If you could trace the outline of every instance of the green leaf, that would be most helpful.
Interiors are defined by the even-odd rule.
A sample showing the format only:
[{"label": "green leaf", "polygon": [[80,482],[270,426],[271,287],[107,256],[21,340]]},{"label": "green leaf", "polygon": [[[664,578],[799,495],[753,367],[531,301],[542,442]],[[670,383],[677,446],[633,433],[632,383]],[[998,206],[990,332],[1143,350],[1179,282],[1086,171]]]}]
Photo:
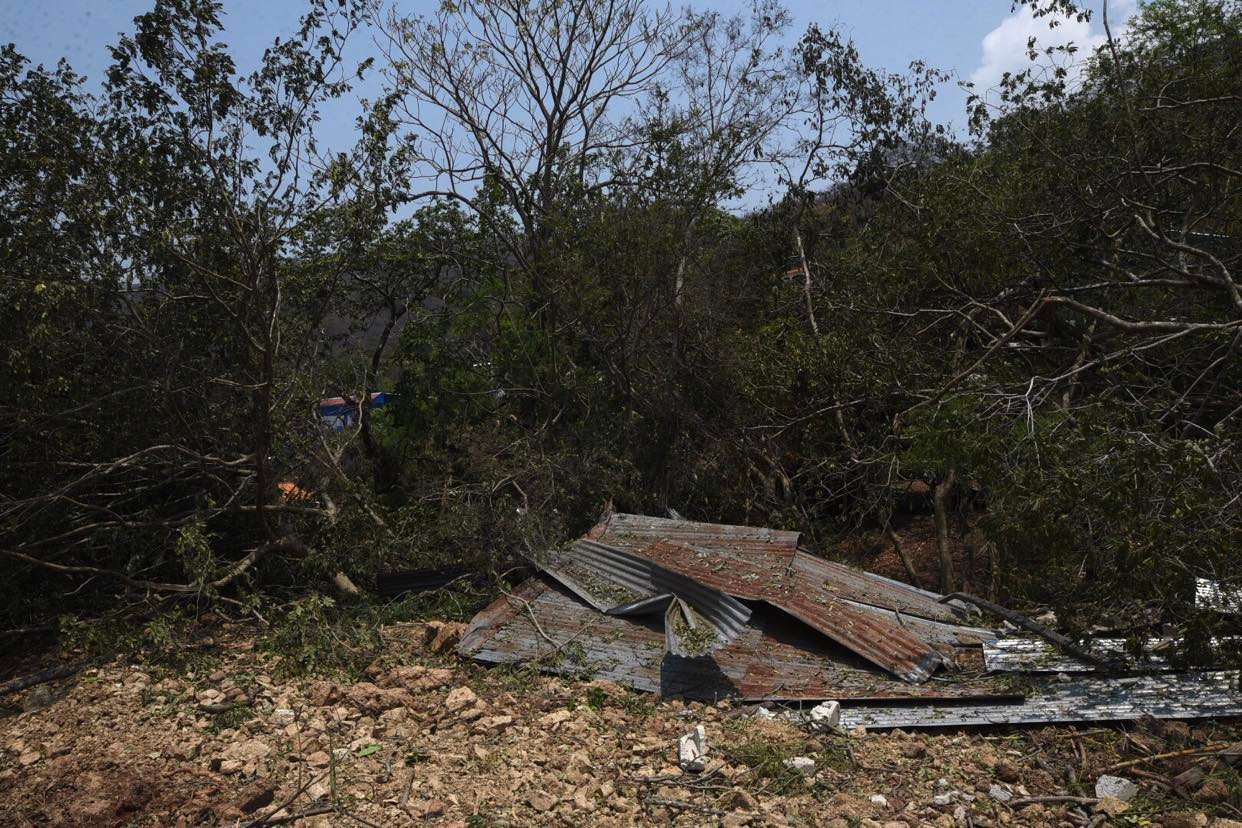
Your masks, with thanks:
[{"label": "green leaf", "polygon": [[378,744],[371,744],[359,749],[357,756],[360,758],[372,755],[378,752],[381,746]]}]

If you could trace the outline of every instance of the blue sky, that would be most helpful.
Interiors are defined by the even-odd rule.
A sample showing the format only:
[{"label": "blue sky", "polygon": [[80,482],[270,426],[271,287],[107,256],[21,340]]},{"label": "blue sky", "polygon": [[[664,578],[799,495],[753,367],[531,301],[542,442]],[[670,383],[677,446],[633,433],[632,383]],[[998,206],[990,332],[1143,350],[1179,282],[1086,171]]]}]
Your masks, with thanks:
[{"label": "blue sky", "polygon": [[[916,58],[987,90],[1006,71],[1024,67],[1027,37],[1037,34],[1043,43],[1072,41],[1089,45],[1100,41],[1099,11],[1101,0],[1089,0],[1097,18],[1090,24],[1067,23],[1051,30],[1024,8],[1013,11],[1010,0],[785,0],[795,20],[789,35],[796,37],[811,21],[840,27],[854,38],[865,63],[900,72]],[[0,0],[0,43],[13,42],[32,62],[52,65],[63,56],[80,72],[97,83],[109,63],[108,47],[121,31],[130,31],[133,17],[148,10],[153,0]],[[291,32],[304,8],[303,0],[224,0],[226,30],[220,38],[230,45],[241,69],[251,66],[274,37]],[[328,109],[320,134],[322,148],[342,148],[353,141],[356,104]],[[963,131],[966,94],[954,82],[943,85],[930,113],[935,120],[952,125],[960,136]],[[742,11],[748,0],[694,0],[693,6],[729,12]],[[428,13],[439,0],[395,0],[405,14]],[[1110,15],[1120,23],[1132,11],[1135,0],[1110,0]],[[375,51],[368,32],[355,39],[354,48],[359,58]],[[375,74],[358,92],[368,97],[376,93],[378,78]]]},{"label": "blue sky", "polygon": [[[1026,10],[1012,11],[1010,0],[793,0],[787,3],[795,19],[794,32],[801,31],[808,23],[837,24],[854,37],[866,62],[894,70],[903,69],[912,59],[925,59],[931,66],[955,72],[960,79],[975,79],[986,85],[1005,69],[1020,66],[1027,35],[1035,33],[1049,34]],[[0,42],[15,42],[17,49],[35,62],[51,63],[66,56],[78,71],[94,79],[100,77],[108,62],[107,48],[120,31],[130,30],[132,18],[150,8],[150,0],[0,0]],[[225,0],[227,30],[223,38],[243,62],[257,57],[276,35],[290,32],[303,8],[303,0]],[[961,122],[965,96],[950,85],[943,89],[935,111],[939,119]],[[1089,26],[1067,25],[1054,30],[1052,37],[1082,41],[1099,36],[1098,19]],[[430,0],[398,0],[398,7],[410,14],[432,9]],[[699,8],[715,7],[723,11],[740,10],[744,2],[726,0],[717,4],[696,2]],[[1124,17],[1134,0],[1111,0],[1111,14]],[[1098,15],[1100,0],[1091,0]],[[360,49],[371,45],[361,40]]]}]

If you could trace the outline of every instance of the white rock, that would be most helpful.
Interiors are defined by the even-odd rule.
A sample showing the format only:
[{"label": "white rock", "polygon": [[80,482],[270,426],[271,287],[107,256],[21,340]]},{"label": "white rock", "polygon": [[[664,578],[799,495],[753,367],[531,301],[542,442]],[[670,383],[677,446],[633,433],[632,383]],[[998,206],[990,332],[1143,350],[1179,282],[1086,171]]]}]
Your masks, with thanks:
[{"label": "white rock", "polygon": [[882,807],[888,807],[888,800],[883,794],[875,794],[870,797],[870,802],[875,805]]},{"label": "white rock", "polygon": [[811,709],[808,713],[808,719],[811,725],[817,728],[838,728],[840,724],[840,717],[841,713],[839,703],[835,701],[826,701]]},{"label": "white rock", "polygon": [[777,718],[777,715],[767,708],[762,706],[759,706],[754,709],[753,716],[758,719],[765,720],[773,720]]},{"label": "white rock", "polygon": [[952,803],[957,792],[951,791],[946,793],[936,794],[933,798],[933,804],[937,806],[946,806]]},{"label": "white rock", "polygon": [[1095,788],[1096,797],[1100,799],[1112,797],[1123,802],[1129,802],[1137,794],[1139,789],[1136,784],[1125,778],[1107,775],[1102,775],[1097,781]]},{"label": "white rock", "polygon": [[816,764],[814,760],[808,757],[803,756],[799,756],[788,759],[784,762],[785,766],[797,771],[804,776],[812,776],[815,772]]},{"label": "white rock", "polygon": [[698,772],[704,769],[706,761],[706,741],[705,728],[701,725],[697,725],[692,732],[681,737],[678,744],[679,764],[683,770],[691,772]]},{"label": "white rock", "polygon": [[277,708],[272,715],[272,719],[275,724],[283,726],[293,723],[296,719],[296,714],[292,709],[284,708]]},{"label": "white rock", "polygon": [[1007,802],[1013,798],[1013,793],[1006,788],[998,784],[993,784],[989,790],[989,795],[994,799],[1003,803]]}]

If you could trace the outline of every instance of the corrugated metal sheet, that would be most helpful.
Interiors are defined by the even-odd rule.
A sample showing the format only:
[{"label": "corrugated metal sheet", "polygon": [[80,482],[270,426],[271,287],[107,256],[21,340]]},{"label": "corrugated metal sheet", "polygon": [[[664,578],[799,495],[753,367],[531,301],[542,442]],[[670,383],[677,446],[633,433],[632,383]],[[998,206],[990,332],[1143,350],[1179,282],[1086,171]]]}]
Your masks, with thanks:
[{"label": "corrugated metal sheet", "polygon": [[1242,614],[1242,590],[1223,586],[1219,582],[1203,578],[1196,578],[1196,605],[1200,607],[1230,614]]},{"label": "corrugated metal sheet", "polygon": [[800,532],[757,527],[723,525],[619,513],[607,513],[588,534],[589,538],[636,551],[656,540],[664,539],[723,552],[781,552],[790,557],[797,548]]},{"label": "corrugated metal sheet", "polygon": [[762,600],[784,611],[871,662],[910,682],[924,682],[944,661],[943,655],[908,630],[882,616],[859,609],[844,598],[829,579],[833,571],[824,569],[820,560],[796,550],[786,558],[779,554],[726,553],[666,540],[659,540],[642,548],[637,554],[666,568],[725,593],[752,600]]},{"label": "corrugated metal sheet", "polygon": [[536,557],[535,563],[598,611],[613,615],[644,614],[664,609],[667,648],[679,656],[704,655],[737,638],[744,629],[751,613],[748,607],[728,595],[633,553],[591,540],[581,539],[565,551],[553,550]]},{"label": "corrugated metal sheet", "polygon": [[[1070,673],[1087,673],[1100,671],[1097,666],[1080,661],[1064,653],[1049,642],[1032,638],[1002,638],[983,644],[985,668],[993,672]],[[1090,651],[1104,658],[1148,669],[1167,669],[1169,665],[1167,659],[1158,654],[1160,647],[1168,643],[1159,639],[1149,640],[1145,649],[1149,655],[1142,662],[1135,663],[1122,639],[1097,639],[1090,642]]]},{"label": "corrugated metal sheet", "polygon": [[[921,699],[927,702],[956,699],[996,702],[1020,700],[1001,678],[983,676],[914,686],[891,678],[778,610],[756,607],[745,632],[709,657],[683,658],[667,654],[659,616],[608,616],[587,606],[543,574],[527,581],[514,590],[515,600],[502,596],[473,619],[458,648],[460,654],[489,663],[531,663],[548,672],[591,675],[667,696],[710,700],[731,697],[752,701],[816,701],[832,698],[882,702],[897,699]],[[535,616],[546,637],[532,624],[525,607]]]},{"label": "corrugated metal sheet", "polygon": [[905,629],[924,641],[934,645],[945,645],[955,648],[977,648],[986,641],[990,641],[999,637],[1000,633],[993,629],[934,621],[911,615],[905,615],[891,610],[851,601],[846,602],[864,612],[879,616],[887,621]]},{"label": "corrugated metal sheet", "polygon": [[[1098,672],[1098,667],[1077,660],[1065,654],[1048,642],[1041,639],[1012,637],[996,639],[982,644],[985,669],[994,672],[1059,673],[1083,673]],[[1150,638],[1144,644],[1142,658],[1136,658],[1128,649],[1124,639],[1096,639],[1090,642],[1090,650],[1104,657],[1125,663],[1134,671],[1164,671],[1176,669],[1167,656],[1178,642],[1170,639]],[[1242,643],[1237,637],[1212,638],[1211,644],[1218,656],[1222,647],[1235,647]]]},{"label": "corrugated metal sheet", "polygon": [[615,513],[607,515],[588,533],[588,537],[641,554],[653,541],[666,540],[700,550],[700,559],[696,564],[696,572],[719,589],[745,599],[762,600],[762,585],[784,578],[793,567],[795,556],[804,558],[803,569],[812,576],[823,580],[827,588],[846,600],[947,623],[955,623],[974,614],[974,610],[960,604],[948,605],[939,603],[940,595],[814,556],[797,548],[799,533],[755,527],[709,524],[636,515]]},{"label": "corrugated metal sheet", "polygon": [[914,616],[953,624],[967,618],[970,614],[938,602],[940,596],[926,592],[800,551],[797,557],[800,569],[808,580],[821,582],[824,588],[852,601],[895,611],[907,616]]},{"label": "corrugated metal sheet", "polygon": [[859,707],[847,707],[842,710],[841,726],[876,728],[924,728],[1016,724],[1042,724],[1133,720],[1148,716],[1165,719],[1186,719],[1242,716],[1242,692],[1237,671],[1205,671],[1121,678],[1079,677],[1063,682],[1047,679],[1033,680],[1034,688],[1022,703],[914,704]]}]

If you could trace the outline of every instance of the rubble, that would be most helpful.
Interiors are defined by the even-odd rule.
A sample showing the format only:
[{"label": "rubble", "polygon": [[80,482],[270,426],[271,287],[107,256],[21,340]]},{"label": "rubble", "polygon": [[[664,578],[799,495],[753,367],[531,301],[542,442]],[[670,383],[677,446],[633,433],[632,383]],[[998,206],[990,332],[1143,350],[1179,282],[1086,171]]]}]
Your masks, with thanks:
[{"label": "rubble", "polygon": [[826,701],[812,708],[807,714],[807,721],[813,729],[835,729],[840,726],[841,712],[839,703],[835,701]]},{"label": "rubble", "polygon": [[[1118,639],[1106,639],[1085,649],[1022,633],[1007,621],[985,626],[972,602],[1038,631],[1043,628],[1008,609],[971,597],[951,599],[816,557],[800,548],[798,532],[609,513],[584,538],[561,550],[532,556],[541,571],[480,612],[463,631],[457,653],[487,663],[532,663],[545,671],[590,675],[668,697],[713,700],[732,698],[771,705],[817,703],[804,715],[813,728],[844,730],[1132,720],[1148,716],[1171,719],[1242,715],[1242,695],[1236,692],[1234,673],[1226,670],[1176,670],[1157,652],[1129,667],[1135,675],[1117,676],[1100,670],[1125,655]],[[572,640],[575,658],[558,657],[561,644]],[[1062,643],[1064,639],[1044,629],[1040,634]]]},{"label": "rubble", "polygon": [[680,737],[678,745],[678,758],[681,769],[688,772],[700,772],[704,770],[706,763],[706,735],[705,728],[701,725],[697,725],[691,732]]},{"label": "rubble", "polygon": [[1096,797],[1100,799],[1113,798],[1123,802],[1129,802],[1138,792],[1138,786],[1130,780],[1120,777],[1109,775],[1101,775],[1097,781],[1095,787]]},{"label": "rubble", "polygon": [[[226,678],[153,677],[146,693],[133,693],[116,664],[67,690],[66,702],[36,713],[0,716],[0,825],[231,824],[337,805],[370,824],[542,824],[691,826],[709,824],[796,825],[945,826],[967,825],[1045,828],[1083,823],[1119,809],[1120,801],[1012,805],[1024,797],[1089,794],[1099,774],[1125,759],[1238,741],[1236,727],[1222,722],[1175,728],[1153,724],[1128,729],[1096,728],[1093,736],[1070,738],[1071,731],[1042,729],[869,734],[858,739],[807,731],[810,704],[799,710],[771,705],[771,720],[745,714],[756,708],[651,697],[611,685],[536,673],[481,670],[395,639],[367,678],[377,687],[406,687],[437,670],[442,686],[410,695],[409,704],[374,716],[353,705],[349,683],[278,680],[254,687],[252,718],[202,718],[196,695],[208,687],[224,690]],[[1139,816],[1158,827],[1165,817],[1151,808],[1185,812],[1199,824],[1220,824],[1230,805],[1203,802],[1197,794],[1206,779],[1229,778],[1214,771],[1190,787],[1182,805],[1154,794],[1116,820]],[[271,668],[262,651],[237,649],[225,656],[229,674],[253,676]],[[703,771],[683,772],[675,745],[702,727]],[[313,826],[361,823],[336,811],[305,822]],[[1169,778],[1186,766],[1176,761],[1143,766]],[[996,768],[1007,760],[1022,784],[1001,783]],[[1064,769],[1081,767],[1088,791],[1066,781]],[[1158,794],[1157,784],[1132,776],[1145,793]],[[292,711],[297,730],[289,732],[279,711]],[[464,704],[456,713],[446,710],[450,693]],[[275,791],[271,801],[248,814],[242,812]],[[1001,787],[1013,797],[998,802]]]}]

